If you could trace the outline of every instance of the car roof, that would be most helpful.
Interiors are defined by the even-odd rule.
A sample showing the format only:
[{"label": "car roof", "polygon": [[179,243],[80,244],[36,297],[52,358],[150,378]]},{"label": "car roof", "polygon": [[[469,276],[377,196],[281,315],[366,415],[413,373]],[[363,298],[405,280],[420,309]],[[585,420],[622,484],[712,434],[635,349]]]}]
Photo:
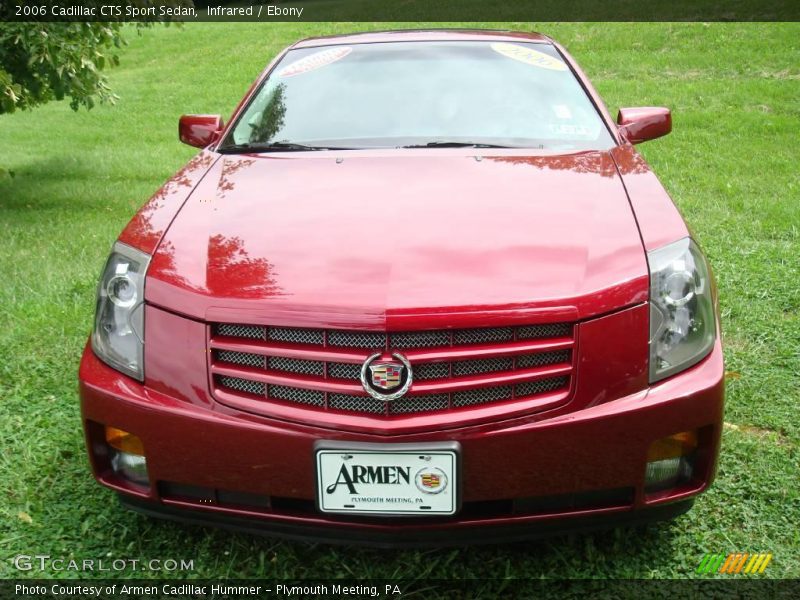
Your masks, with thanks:
[{"label": "car roof", "polygon": [[347,44],[361,44],[405,41],[409,42],[428,41],[520,41],[552,44],[553,42],[549,37],[535,32],[520,32],[501,30],[463,29],[408,29],[402,30],[377,31],[307,38],[294,44],[291,48],[303,48]]}]

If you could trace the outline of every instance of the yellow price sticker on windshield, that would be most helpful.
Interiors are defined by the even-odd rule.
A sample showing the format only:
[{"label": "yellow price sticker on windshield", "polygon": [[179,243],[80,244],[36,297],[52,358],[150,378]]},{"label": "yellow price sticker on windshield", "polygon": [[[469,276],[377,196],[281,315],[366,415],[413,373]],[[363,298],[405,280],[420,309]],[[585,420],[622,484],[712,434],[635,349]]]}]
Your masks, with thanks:
[{"label": "yellow price sticker on windshield", "polygon": [[564,62],[546,54],[525,46],[507,43],[494,43],[490,45],[493,50],[507,57],[530,65],[552,70],[563,71],[567,71],[567,66]]}]

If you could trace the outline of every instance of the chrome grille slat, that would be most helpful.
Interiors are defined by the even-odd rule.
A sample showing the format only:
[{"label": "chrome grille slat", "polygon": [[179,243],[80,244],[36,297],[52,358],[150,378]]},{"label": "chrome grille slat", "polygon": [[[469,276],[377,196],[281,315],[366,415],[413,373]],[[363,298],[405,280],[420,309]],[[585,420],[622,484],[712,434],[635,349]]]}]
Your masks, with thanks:
[{"label": "chrome grille slat", "polygon": [[380,350],[386,346],[387,338],[387,334],[383,332],[349,331],[339,330],[330,330],[328,333],[328,346]]},{"label": "chrome grille slat", "polygon": [[514,362],[512,357],[503,357],[499,358],[476,360],[458,361],[452,363],[452,370],[453,376],[464,376],[481,374],[504,371],[509,371],[513,370]]},{"label": "chrome grille slat", "polygon": [[568,323],[553,323],[549,324],[522,326],[517,328],[517,339],[523,340],[527,339],[550,338],[571,336],[572,330],[572,325]]},{"label": "chrome grille slat", "polygon": [[359,380],[362,365],[358,364],[328,362],[328,377],[336,379],[340,379]]},{"label": "chrome grille slat", "polygon": [[375,414],[381,414],[385,413],[385,403],[370,397],[355,396],[351,395],[334,393],[329,394],[328,403],[329,408],[353,412],[359,412]]},{"label": "chrome grille slat", "polygon": [[256,395],[263,396],[265,392],[265,384],[241,378],[221,376],[219,379],[220,384],[224,387],[238,391]]},{"label": "chrome grille slat", "polygon": [[389,333],[391,346],[398,349],[413,348],[423,348],[442,347],[450,345],[450,333],[445,330],[437,331],[424,331]]},{"label": "chrome grille slat", "polygon": [[515,385],[515,392],[517,397],[523,397],[536,395],[555,390],[561,388],[565,388],[568,384],[568,377],[556,377],[535,381]]},{"label": "chrome grille slat", "polygon": [[268,385],[268,396],[271,398],[315,406],[324,406],[325,402],[325,393],[321,391],[277,385]]},{"label": "chrome grille slat", "polygon": [[449,407],[449,394],[434,394],[436,395],[413,396],[394,401],[389,404],[389,414],[404,414],[424,412],[429,412],[445,410]]},{"label": "chrome grille slat", "polygon": [[505,327],[503,328],[492,328],[472,329],[456,330],[453,335],[453,341],[454,345],[467,345],[491,343],[508,342],[513,341],[514,331],[513,327]]},{"label": "chrome grille slat", "polygon": [[491,402],[506,400],[512,399],[512,386],[499,386],[497,387],[479,388],[477,389],[454,393],[452,402],[454,407],[460,407],[469,406]]},{"label": "chrome grille slat", "polygon": [[227,363],[252,367],[264,368],[265,362],[265,357],[261,355],[249,353],[230,351],[217,351],[217,360]]},{"label": "chrome grille slat", "polygon": [[237,337],[252,339],[264,339],[265,327],[221,323],[216,325],[215,330],[216,335],[224,336]]},{"label": "chrome grille slat", "polygon": [[267,334],[269,340],[273,341],[298,344],[307,344],[322,345],[324,340],[324,334],[322,330],[312,329],[269,327]]},{"label": "chrome grille slat", "polygon": [[[211,324],[213,346],[210,355],[211,366],[218,365],[220,370],[213,378],[217,387],[234,395],[245,394],[269,400],[293,403],[310,407],[374,415],[406,415],[436,412],[528,398],[554,391],[568,392],[572,375],[568,374],[503,386],[503,378],[513,376],[518,370],[542,368],[552,365],[572,365],[572,347],[547,351],[545,343],[539,352],[535,344],[523,354],[502,357],[504,344],[519,350],[518,341],[531,340],[548,342],[550,338],[573,338],[573,323],[550,324],[467,329],[396,332],[385,332],[243,325],[237,324]],[[362,363],[349,363],[326,359],[324,355],[335,356],[338,348],[343,355],[347,350],[402,352],[413,350],[431,349],[433,362],[425,362],[421,354],[418,359],[411,358],[414,382],[440,382],[445,391],[422,395],[408,395],[391,402],[383,402],[367,396],[322,391],[331,388],[331,383],[317,390],[313,381],[359,383]],[[497,379],[494,386],[446,392],[450,382],[463,384],[464,379],[489,375]],[[248,373],[254,369],[262,370],[266,377],[281,375],[281,385],[250,380]],[[458,353],[479,356],[486,350],[501,355],[457,360]],[[280,344],[303,345],[303,350],[284,347]],[[285,384],[294,376],[305,379],[301,382]],[[453,349],[454,359],[448,359],[449,348]],[[465,352],[459,349],[470,346],[476,347]],[[243,351],[235,350],[241,344]]]},{"label": "chrome grille slat", "polygon": [[543,353],[524,355],[517,357],[517,368],[530,368],[566,362],[570,362],[571,354],[569,350],[562,351]]},{"label": "chrome grille slat", "polygon": [[304,360],[270,356],[267,360],[267,367],[272,370],[281,371],[298,374],[320,376],[324,376],[324,362],[318,361]]},{"label": "chrome grille slat", "polygon": [[444,362],[440,362],[436,363],[421,363],[413,365],[413,376],[415,380],[427,380],[448,378],[450,371],[450,363]]}]

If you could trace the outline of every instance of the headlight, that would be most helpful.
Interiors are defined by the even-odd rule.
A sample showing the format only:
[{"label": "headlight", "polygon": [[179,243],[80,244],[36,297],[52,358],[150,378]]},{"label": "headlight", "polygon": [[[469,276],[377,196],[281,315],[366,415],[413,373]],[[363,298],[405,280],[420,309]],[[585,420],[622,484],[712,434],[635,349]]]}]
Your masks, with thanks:
[{"label": "headlight", "polygon": [[144,290],[145,274],[151,256],[117,241],[109,257],[98,285],[96,314],[92,342],[93,350],[99,358],[114,368],[143,381],[144,311]]},{"label": "headlight", "polygon": [[689,237],[647,253],[650,272],[650,359],[649,378],[651,383],[660,380],[695,364],[707,356],[713,347],[716,335],[716,324],[709,269],[703,254]]}]

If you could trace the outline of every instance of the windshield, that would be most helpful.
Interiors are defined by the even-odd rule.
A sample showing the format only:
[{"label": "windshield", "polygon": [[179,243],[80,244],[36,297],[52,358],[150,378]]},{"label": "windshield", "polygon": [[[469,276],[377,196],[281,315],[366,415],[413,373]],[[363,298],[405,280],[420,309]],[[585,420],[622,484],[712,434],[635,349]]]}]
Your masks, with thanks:
[{"label": "windshield", "polygon": [[245,109],[219,151],[328,149],[332,148],[383,148],[469,145],[531,148],[561,151],[606,150],[614,143],[592,102],[553,46],[547,44],[527,43],[451,42],[378,43],[319,47],[291,50],[278,64]]}]

